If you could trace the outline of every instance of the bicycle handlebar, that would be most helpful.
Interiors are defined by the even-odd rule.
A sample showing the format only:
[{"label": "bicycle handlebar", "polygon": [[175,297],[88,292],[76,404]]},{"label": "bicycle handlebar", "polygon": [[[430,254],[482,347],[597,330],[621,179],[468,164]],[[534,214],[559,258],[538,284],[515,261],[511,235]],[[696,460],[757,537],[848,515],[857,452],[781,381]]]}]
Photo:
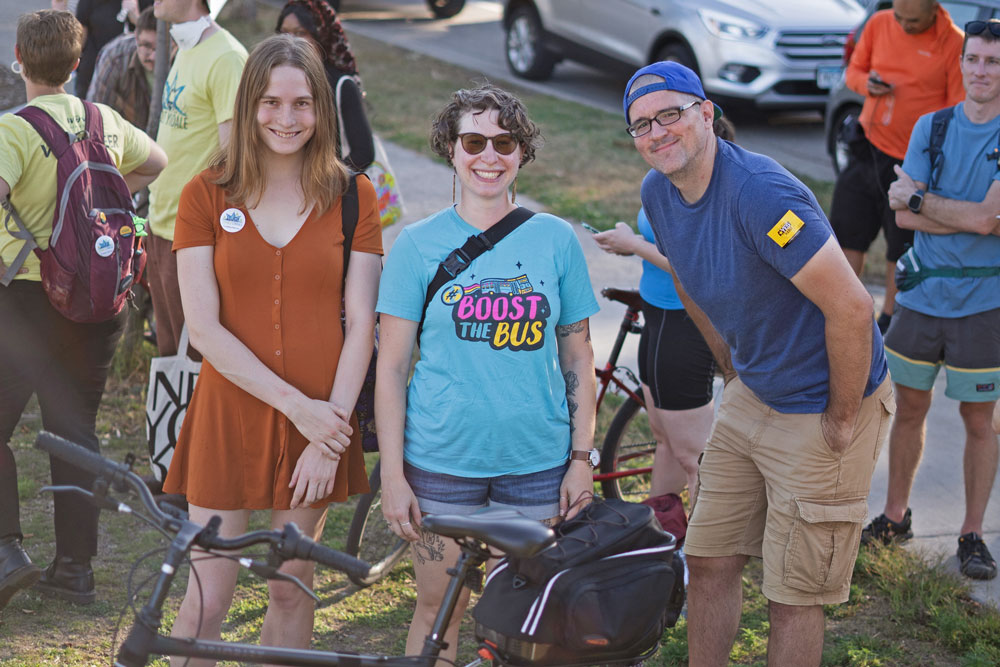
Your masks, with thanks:
[{"label": "bicycle handlebar", "polygon": [[[368,563],[344,553],[321,545],[303,534],[294,523],[288,523],[281,532],[264,530],[251,532],[231,539],[225,539],[217,536],[214,531],[200,530],[193,543],[205,549],[228,550],[238,550],[252,545],[266,543],[271,544],[278,555],[287,560],[296,559],[310,560],[344,572],[353,577],[363,578],[367,576],[371,567]],[[73,465],[105,479],[113,486],[120,489],[130,488],[137,493],[143,505],[160,527],[176,534],[182,521],[169,515],[159,508],[145,482],[126,465],[114,462],[61,437],[42,430],[36,441],[36,447]]]}]

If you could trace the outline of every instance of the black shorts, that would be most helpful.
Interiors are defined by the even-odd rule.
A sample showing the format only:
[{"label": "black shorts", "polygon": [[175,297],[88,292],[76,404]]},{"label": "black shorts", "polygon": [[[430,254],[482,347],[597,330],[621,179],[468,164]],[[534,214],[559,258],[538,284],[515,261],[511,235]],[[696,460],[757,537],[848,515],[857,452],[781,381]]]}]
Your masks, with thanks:
[{"label": "black shorts", "polygon": [[664,310],[643,302],[644,327],[640,338],[638,356],[640,381],[649,386],[655,407],[670,410],[685,410],[704,406],[712,400],[715,363],[710,350],[696,326],[684,310]]},{"label": "black shorts", "polygon": [[878,234],[880,229],[884,231],[887,246],[886,259],[895,262],[902,255],[905,244],[913,242],[913,231],[898,228],[895,221],[895,213],[889,206],[887,193],[889,186],[897,177],[892,167],[901,165],[902,161],[885,154],[865,139],[861,139],[862,144],[852,148],[852,159],[836,181],[831,206],[830,221],[841,248],[866,252]]}]

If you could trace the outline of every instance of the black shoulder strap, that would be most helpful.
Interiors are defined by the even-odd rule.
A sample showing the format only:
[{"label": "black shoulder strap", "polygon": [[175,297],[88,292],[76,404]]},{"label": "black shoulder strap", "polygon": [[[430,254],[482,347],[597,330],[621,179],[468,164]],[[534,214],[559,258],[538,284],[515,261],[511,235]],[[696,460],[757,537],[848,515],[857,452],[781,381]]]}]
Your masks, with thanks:
[{"label": "black shoulder strap", "polygon": [[343,249],[343,275],[346,280],[352,245],[353,237],[357,226],[359,214],[359,204],[357,180],[359,174],[351,173],[348,191],[342,196],[342,228],[344,236]]},{"label": "black shoulder strap", "polygon": [[928,190],[935,189],[939,178],[943,156],[943,145],[949,124],[954,113],[955,107],[949,107],[935,111],[932,120],[929,142],[926,152],[928,152],[930,160],[930,176],[928,184]]},{"label": "black shoulder strap", "polygon": [[518,207],[482,233],[470,236],[462,246],[452,251],[439,265],[436,273],[428,286],[418,331],[418,340],[427,308],[437,291],[446,283],[467,269],[473,260],[491,249],[504,238],[533,216],[534,212],[524,207]]}]

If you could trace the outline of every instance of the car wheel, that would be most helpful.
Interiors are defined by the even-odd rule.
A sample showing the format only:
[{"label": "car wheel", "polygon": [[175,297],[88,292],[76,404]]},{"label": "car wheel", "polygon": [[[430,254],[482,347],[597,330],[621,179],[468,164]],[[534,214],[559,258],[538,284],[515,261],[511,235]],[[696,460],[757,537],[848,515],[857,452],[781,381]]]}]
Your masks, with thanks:
[{"label": "car wheel", "polygon": [[465,0],[427,0],[427,5],[436,18],[442,19],[452,17],[458,14],[464,8]]},{"label": "car wheel", "polygon": [[846,168],[851,157],[847,133],[853,127],[861,113],[861,107],[857,105],[848,105],[838,110],[830,126],[830,134],[827,139],[828,151],[831,156],[834,171],[838,175]]},{"label": "car wheel", "polygon": [[513,10],[506,32],[505,54],[509,68],[517,76],[532,80],[543,80],[550,77],[555,64],[555,58],[545,48],[541,41],[543,29],[539,17],[532,7],[522,5]]},{"label": "car wheel", "polygon": [[694,55],[686,45],[680,42],[673,42],[665,45],[657,52],[657,61],[670,61],[679,63],[689,68],[698,73],[698,69]]}]

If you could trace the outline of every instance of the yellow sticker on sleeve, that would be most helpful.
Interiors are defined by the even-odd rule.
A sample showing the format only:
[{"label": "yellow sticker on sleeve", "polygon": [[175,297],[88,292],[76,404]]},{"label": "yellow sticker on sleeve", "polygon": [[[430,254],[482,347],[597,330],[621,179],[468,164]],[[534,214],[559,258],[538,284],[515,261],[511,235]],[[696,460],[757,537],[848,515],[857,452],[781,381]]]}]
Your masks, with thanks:
[{"label": "yellow sticker on sleeve", "polygon": [[785,247],[798,233],[804,225],[804,221],[795,214],[792,210],[788,210],[784,216],[771,229],[767,234],[771,239],[781,247]]}]

